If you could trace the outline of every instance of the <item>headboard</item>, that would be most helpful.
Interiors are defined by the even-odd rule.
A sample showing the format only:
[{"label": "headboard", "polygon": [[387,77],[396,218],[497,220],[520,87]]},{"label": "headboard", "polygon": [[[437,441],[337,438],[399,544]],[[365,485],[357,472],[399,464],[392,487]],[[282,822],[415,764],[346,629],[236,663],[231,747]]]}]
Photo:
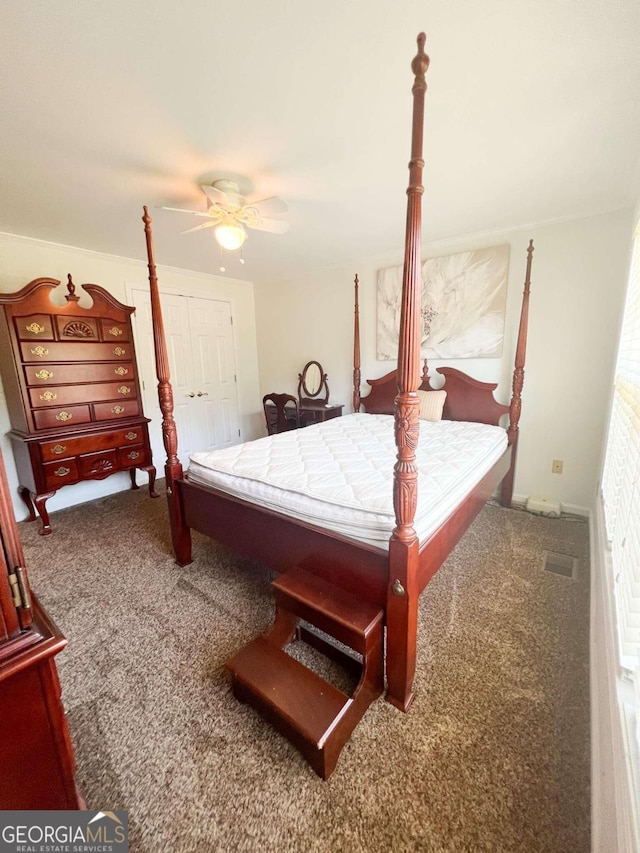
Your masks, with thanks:
[{"label": "headboard", "polygon": [[[497,402],[493,395],[498,383],[481,382],[454,368],[443,367],[436,371],[444,377],[445,381],[442,387],[447,393],[443,413],[443,419],[450,420],[478,422],[497,425],[502,417],[510,411],[510,407]],[[397,371],[393,370],[379,379],[366,380],[371,389],[368,395],[360,399],[360,403],[366,412],[372,414],[394,414],[394,402],[398,392],[397,381]],[[429,377],[427,360],[424,360],[420,390],[435,390]]]},{"label": "headboard", "polygon": [[[442,417],[447,420],[467,421],[499,425],[500,418],[509,413],[508,442],[515,448],[518,436],[526,350],[533,249],[533,240],[529,240],[527,252],[526,273],[522,300],[512,383],[512,393],[510,405],[504,405],[497,402],[492,395],[498,384],[479,381],[454,368],[441,366],[436,372],[445,378],[443,387],[447,394]],[[368,414],[395,414],[395,405],[400,389],[397,369],[380,378],[366,381],[372,391],[363,399],[360,394],[360,348],[358,275],[354,281],[354,339],[353,410],[358,413],[362,405]],[[437,390],[431,384],[425,359],[418,390]]]}]

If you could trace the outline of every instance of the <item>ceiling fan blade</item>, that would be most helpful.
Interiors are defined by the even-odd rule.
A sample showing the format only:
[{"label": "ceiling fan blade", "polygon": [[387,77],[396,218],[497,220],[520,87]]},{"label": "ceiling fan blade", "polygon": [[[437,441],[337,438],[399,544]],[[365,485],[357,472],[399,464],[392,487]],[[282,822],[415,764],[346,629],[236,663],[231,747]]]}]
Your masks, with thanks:
[{"label": "ceiling fan blade", "polygon": [[195,216],[203,217],[207,217],[210,215],[205,212],[182,209],[175,208],[162,206],[158,209],[160,209],[177,212],[181,212],[188,213]]},{"label": "ceiling fan blade", "polygon": [[200,185],[202,190],[207,196],[212,204],[223,204],[226,200],[226,194],[212,185]]},{"label": "ceiling fan blade", "polygon": [[242,196],[234,192],[224,192],[216,187],[209,186],[208,184],[200,184],[201,188],[205,192],[210,203],[214,205],[218,205],[226,210],[238,210],[244,203]]},{"label": "ceiling fan blade", "polygon": [[288,212],[288,205],[281,197],[273,196],[245,204],[246,208],[256,212],[259,217],[271,217]]},{"label": "ceiling fan blade", "polygon": [[289,229],[289,223],[282,220],[260,217],[252,217],[246,220],[246,225],[251,228],[277,234],[285,234]]},{"label": "ceiling fan blade", "polygon": [[212,227],[220,223],[215,219],[210,219],[210,221],[204,223],[191,228],[180,232],[181,234],[185,234],[201,230]]}]

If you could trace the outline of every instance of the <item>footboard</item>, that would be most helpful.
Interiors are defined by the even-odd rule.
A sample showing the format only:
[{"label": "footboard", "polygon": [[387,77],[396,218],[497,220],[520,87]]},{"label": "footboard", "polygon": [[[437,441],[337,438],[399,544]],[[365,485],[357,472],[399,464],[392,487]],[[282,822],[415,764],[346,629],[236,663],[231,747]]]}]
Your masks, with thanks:
[{"label": "footboard", "polygon": [[310,525],[277,512],[226,494],[217,490],[182,479],[175,484],[185,525],[231,548],[236,552],[280,573],[297,566],[371,602],[381,604],[385,601],[388,572],[388,556],[387,552]]}]

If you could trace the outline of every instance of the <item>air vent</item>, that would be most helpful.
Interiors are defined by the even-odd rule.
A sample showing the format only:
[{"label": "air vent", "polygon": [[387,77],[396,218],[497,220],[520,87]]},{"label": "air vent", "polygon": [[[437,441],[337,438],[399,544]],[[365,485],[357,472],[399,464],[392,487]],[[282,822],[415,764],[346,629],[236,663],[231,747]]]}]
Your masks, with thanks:
[{"label": "air vent", "polygon": [[569,555],[546,551],[543,566],[544,570],[565,577],[572,579],[576,578],[578,559]]}]

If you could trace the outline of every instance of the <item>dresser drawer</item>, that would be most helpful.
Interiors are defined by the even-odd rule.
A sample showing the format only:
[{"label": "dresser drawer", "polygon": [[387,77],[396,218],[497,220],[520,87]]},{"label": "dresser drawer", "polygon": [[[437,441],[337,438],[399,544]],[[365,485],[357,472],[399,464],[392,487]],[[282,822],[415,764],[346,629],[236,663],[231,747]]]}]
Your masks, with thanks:
[{"label": "dresser drawer", "polygon": [[52,406],[56,407],[72,405],[80,403],[109,400],[126,400],[136,396],[137,390],[134,382],[122,382],[118,383],[111,383],[58,386],[53,386],[45,388],[32,388],[29,392],[30,401],[33,408],[40,408],[46,406]]},{"label": "dresser drawer", "polygon": [[121,418],[133,417],[140,414],[140,406],[137,399],[119,402],[99,403],[93,405],[94,417],[96,421],[110,420]]},{"label": "dresser drawer", "polygon": [[48,410],[34,411],[34,420],[37,429],[46,429],[59,428],[63,426],[70,426],[87,423],[91,421],[91,411],[88,405],[81,406],[71,406],[63,408],[52,408]]},{"label": "dresser drawer", "polygon": [[75,459],[64,459],[56,462],[48,463],[43,466],[47,488],[53,490],[57,489],[66,484],[74,483],[78,481],[78,471]]},{"label": "dresser drawer", "polygon": [[22,340],[52,340],[54,336],[51,316],[40,314],[34,314],[21,317],[14,317],[14,322],[18,338]]},{"label": "dresser drawer", "polygon": [[70,441],[63,439],[49,442],[44,442],[39,445],[41,458],[43,462],[49,462],[69,456],[74,456],[79,452],[85,439],[74,439]]},{"label": "dresser drawer", "polygon": [[104,450],[120,448],[124,451],[128,449],[125,445],[137,445],[144,441],[146,436],[146,429],[139,427],[123,430],[119,430],[68,438],[63,437],[53,441],[43,441],[39,445],[41,461],[48,462],[62,458]]},{"label": "dresser drawer", "polygon": [[81,477],[95,477],[106,476],[118,470],[118,452],[114,449],[110,449],[81,455],[77,458],[78,469]]},{"label": "dresser drawer", "polygon": [[137,467],[149,464],[146,448],[142,445],[127,447],[120,447],[118,450],[118,463],[121,468]]},{"label": "dresser drawer", "polygon": [[99,340],[98,327],[98,321],[96,318],[77,316],[56,316],[55,321],[59,339],[64,340]]},{"label": "dresser drawer", "polygon": [[101,318],[101,328],[103,341],[108,341],[129,342],[129,331],[128,324]]},{"label": "dresser drawer", "polygon": [[20,346],[22,361],[27,362],[69,362],[84,361],[88,362],[103,361],[131,361],[134,356],[133,344],[124,343],[101,343],[79,342],[71,340],[63,343],[55,342],[39,344],[34,342],[23,342]]},{"label": "dresser drawer", "polygon": [[32,364],[25,366],[24,370],[27,384],[33,386],[99,382],[114,380],[125,380],[130,383],[135,377],[135,370],[132,362],[126,362],[122,364],[106,363],[93,364],[89,363],[65,364],[54,364],[48,363],[40,365]]},{"label": "dresser drawer", "polygon": [[137,427],[120,432],[113,433],[114,437],[117,437],[117,443],[120,445],[138,443],[144,439],[147,432],[146,428]]}]

